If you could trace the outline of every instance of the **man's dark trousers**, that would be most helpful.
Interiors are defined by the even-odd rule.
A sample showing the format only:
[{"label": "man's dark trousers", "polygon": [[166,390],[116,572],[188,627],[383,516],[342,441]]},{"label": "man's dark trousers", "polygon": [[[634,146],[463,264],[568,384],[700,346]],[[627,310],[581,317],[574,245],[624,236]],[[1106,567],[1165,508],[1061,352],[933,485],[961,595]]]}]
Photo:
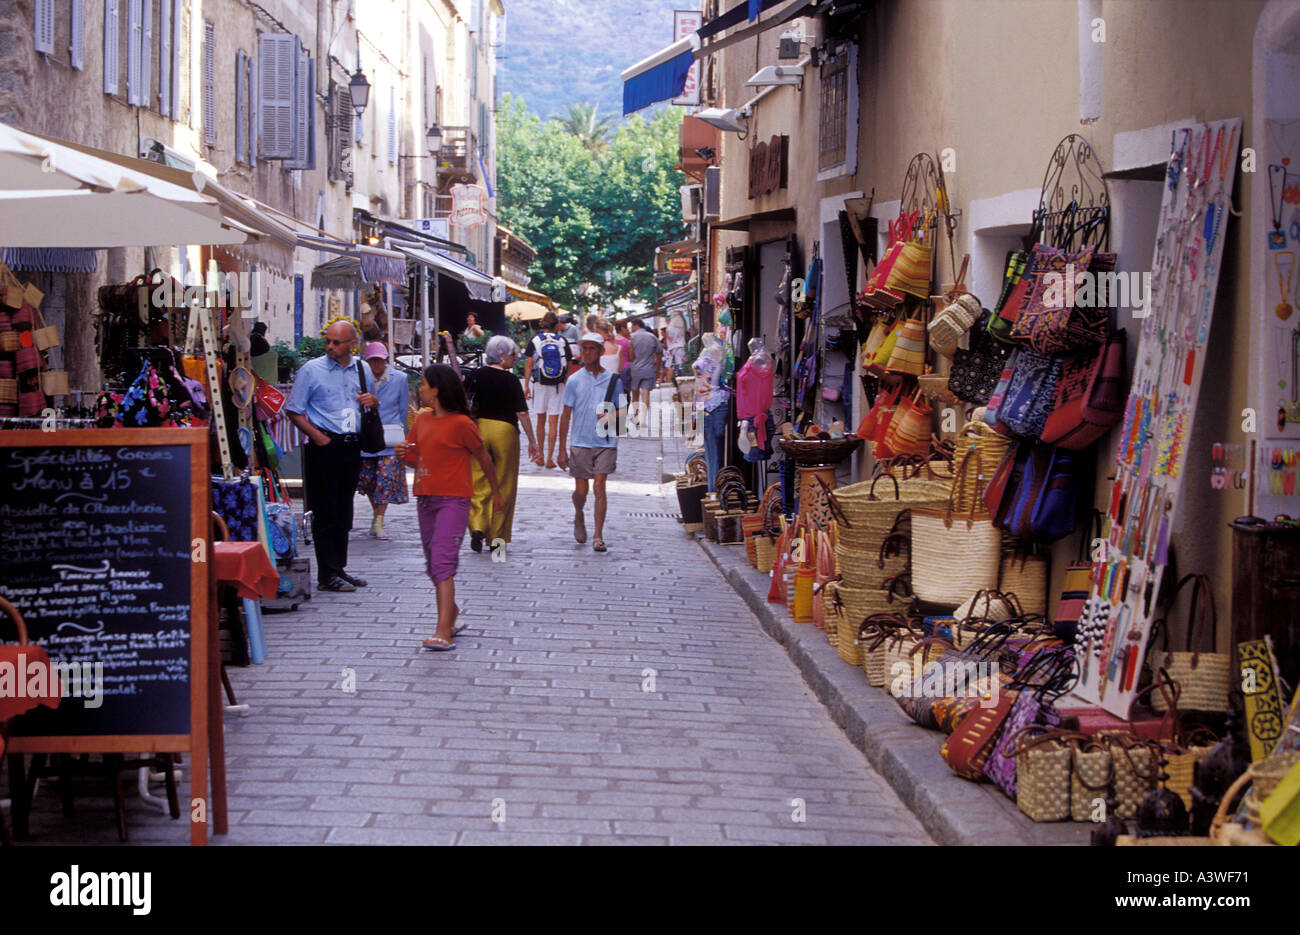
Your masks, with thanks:
[{"label": "man's dark trousers", "polygon": [[329,444],[324,446],[307,443],[304,449],[303,464],[306,506],[312,513],[312,531],[318,568],[317,575],[318,583],[325,584],[345,570],[348,558],[348,537],[353,521],[353,501],[361,466],[360,441],[354,436],[333,435]]}]

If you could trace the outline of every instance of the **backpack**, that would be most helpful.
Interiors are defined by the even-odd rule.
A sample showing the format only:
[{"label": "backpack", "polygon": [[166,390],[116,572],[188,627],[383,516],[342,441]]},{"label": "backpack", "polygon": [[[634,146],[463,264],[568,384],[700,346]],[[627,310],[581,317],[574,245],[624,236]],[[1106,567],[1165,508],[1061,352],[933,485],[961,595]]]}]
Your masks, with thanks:
[{"label": "backpack", "polygon": [[544,385],[554,386],[562,384],[567,377],[568,365],[572,359],[567,340],[555,335],[540,335],[540,343],[538,352],[539,364],[539,382]]}]

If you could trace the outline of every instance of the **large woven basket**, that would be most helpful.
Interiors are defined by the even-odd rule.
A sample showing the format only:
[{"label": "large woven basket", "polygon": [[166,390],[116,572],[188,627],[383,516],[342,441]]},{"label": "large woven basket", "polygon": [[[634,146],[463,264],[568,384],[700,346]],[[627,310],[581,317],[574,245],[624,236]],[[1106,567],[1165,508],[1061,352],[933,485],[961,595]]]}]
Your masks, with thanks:
[{"label": "large woven basket", "polygon": [[822,596],[824,611],[824,631],[830,645],[837,646],[840,628],[847,626],[843,612],[843,607],[837,598],[838,581],[830,580],[823,589]]},{"label": "large woven basket", "polygon": [[761,533],[754,537],[755,565],[758,571],[764,574],[771,574],[776,558],[776,540],[765,534]]},{"label": "large woven basket", "polygon": [[835,465],[847,458],[861,445],[863,440],[854,435],[847,435],[842,438],[825,440],[813,439],[796,439],[778,438],[778,442],[789,459],[801,466],[812,466]]},{"label": "large woven basket", "polygon": [[959,514],[949,508],[915,507],[912,512],[912,582],[914,593],[923,600],[939,604],[957,605],[978,590],[996,587],[998,578],[1002,536],[988,514],[972,511]]},{"label": "large woven basket", "polygon": [[1048,557],[1040,555],[1004,551],[1000,560],[999,590],[1016,596],[1024,613],[1032,615],[1046,615],[1048,599],[1047,593],[1049,576]]}]

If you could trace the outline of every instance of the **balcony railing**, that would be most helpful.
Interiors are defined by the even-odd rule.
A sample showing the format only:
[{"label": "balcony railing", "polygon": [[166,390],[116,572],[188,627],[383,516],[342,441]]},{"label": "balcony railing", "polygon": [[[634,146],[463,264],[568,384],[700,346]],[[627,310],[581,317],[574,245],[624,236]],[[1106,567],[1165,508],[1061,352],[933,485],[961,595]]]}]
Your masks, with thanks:
[{"label": "balcony railing", "polygon": [[439,175],[450,177],[463,176],[478,177],[476,136],[468,125],[458,127],[443,127],[443,142],[437,158]]}]

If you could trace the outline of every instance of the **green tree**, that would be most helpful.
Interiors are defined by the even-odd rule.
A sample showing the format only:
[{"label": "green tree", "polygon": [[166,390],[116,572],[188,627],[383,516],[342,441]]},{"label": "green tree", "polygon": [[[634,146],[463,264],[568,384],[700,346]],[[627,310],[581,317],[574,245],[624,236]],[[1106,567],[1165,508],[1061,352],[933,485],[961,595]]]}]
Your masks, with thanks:
[{"label": "green tree", "polygon": [[[538,257],[530,271],[534,286],[570,308],[595,300],[605,304],[620,298],[649,298],[654,246],[681,238],[679,188],[686,180],[676,168],[681,111],[663,109],[647,121],[634,116],[609,135],[607,148],[595,153],[559,120],[543,121],[520,101],[505,97],[498,115],[498,175],[501,222],[538,247]],[[580,297],[576,288],[587,281],[600,289],[596,297]]]}]

